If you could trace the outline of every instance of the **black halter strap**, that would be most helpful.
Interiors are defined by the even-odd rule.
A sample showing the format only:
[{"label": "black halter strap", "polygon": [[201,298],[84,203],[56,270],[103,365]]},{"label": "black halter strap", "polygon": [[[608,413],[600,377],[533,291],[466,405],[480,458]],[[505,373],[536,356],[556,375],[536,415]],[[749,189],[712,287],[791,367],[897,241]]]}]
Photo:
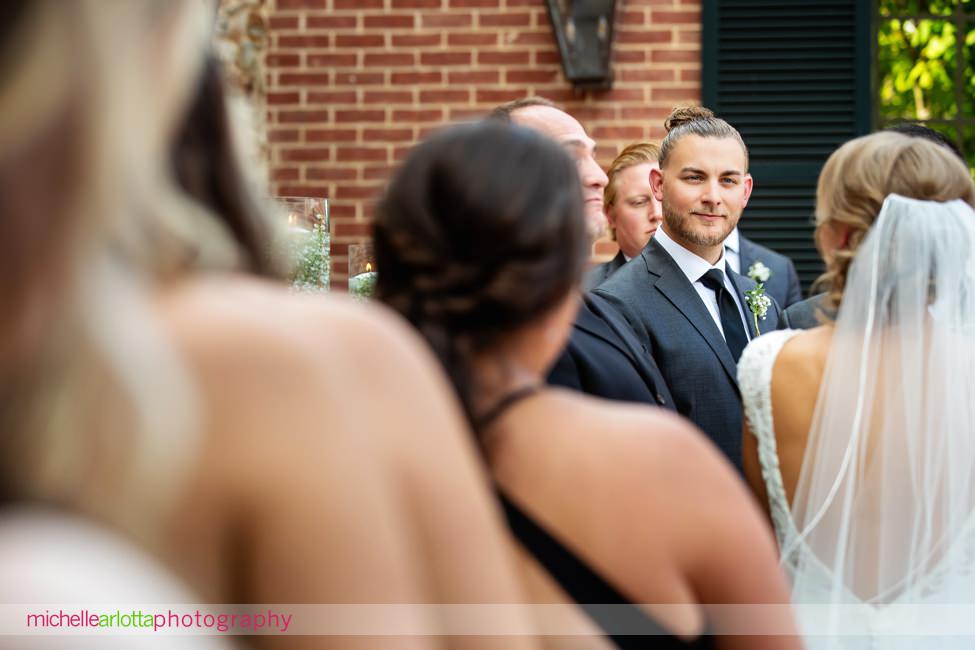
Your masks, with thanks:
[{"label": "black halter strap", "polygon": [[[496,491],[512,534],[569,596],[606,634],[617,647],[623,650],[652,648],[685,650],[707,644],[707,637],[701,637],[695,642],[688,644],[673,636],[652,619],[645,611],[635,605],[511,501],[497,486]],[[497,403],[475,422],[475,429],[483,431],[515,404],[539,392],[542,386],[533,384],[516,389],[503,396]]]},{"label": "black halter strap", "polygon": [[531,384],[513,390],[501,397],[496,404],[474,422],[474,427],[478,432],[482,432],[502,415],[506,411],[517,403],[537,393],[541,390],[541,386],[537,384]]},{"label": "black halter strap", "polygon": [[499,490],[498,494],[509,526],[516,538],[579,607],[601,628],[617,647],[625,650],[641,648],[680,648],[685,650],[689,647],[660,626],[643,610],[635,605],[526,514]]}]

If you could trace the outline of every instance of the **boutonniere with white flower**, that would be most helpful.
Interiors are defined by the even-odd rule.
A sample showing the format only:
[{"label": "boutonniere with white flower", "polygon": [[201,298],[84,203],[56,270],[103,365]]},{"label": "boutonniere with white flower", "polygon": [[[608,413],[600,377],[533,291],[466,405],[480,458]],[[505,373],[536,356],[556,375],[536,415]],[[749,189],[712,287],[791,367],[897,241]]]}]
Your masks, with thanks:
[{"label": "boutonniere with white flower", "polygon": [[759,283],[752,289],[744,292],[747,305],[753,316],[756,334],[761,334],[758,323],[759,319],[764,320],[766,319],[768,309],[772,303],[771,299],[765,293],[764,285]]},{"label": "boutonniere with white flower", "polygon": [[746,275],[751,279],[757,283],[764,283],[768,281],[772,274],[770,269],[760,261],[755,261],[750,266]]}]

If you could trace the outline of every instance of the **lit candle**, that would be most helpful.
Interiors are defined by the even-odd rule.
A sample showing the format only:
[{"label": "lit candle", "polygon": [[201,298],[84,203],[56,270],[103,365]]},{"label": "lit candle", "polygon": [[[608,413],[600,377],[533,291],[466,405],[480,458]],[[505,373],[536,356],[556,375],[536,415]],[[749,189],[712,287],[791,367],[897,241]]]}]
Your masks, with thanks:
[{"label": "lit candle", "polygon": [[377,278],[377,272],[373,270],[372,264],[368,261],[365,266],[365,271],[354,276],[349,279],[349,293],[358,298],[367,298],[371,297],[374,291]]}]

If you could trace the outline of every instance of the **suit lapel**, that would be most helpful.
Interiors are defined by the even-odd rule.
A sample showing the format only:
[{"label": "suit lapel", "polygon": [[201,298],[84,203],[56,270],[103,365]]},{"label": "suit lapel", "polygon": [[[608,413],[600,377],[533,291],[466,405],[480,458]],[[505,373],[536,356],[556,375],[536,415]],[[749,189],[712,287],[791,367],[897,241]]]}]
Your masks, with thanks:
[{"label": "suit lapel", "polygon": [[703,337],[719,360],[733,382],[737,385],[736,364],[721,333],[694,287],[675,262],[659,243],[652,240],[642,253],[649,272],[658,277],[654,285],[655,289],[662,293],[699,333]]}]

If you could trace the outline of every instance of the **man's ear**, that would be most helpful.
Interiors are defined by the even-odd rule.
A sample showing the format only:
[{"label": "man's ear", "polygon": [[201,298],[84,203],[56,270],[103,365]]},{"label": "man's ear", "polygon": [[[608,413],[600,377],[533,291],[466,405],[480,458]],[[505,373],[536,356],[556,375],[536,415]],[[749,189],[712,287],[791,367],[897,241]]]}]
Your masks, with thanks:
[{"label": "man's ear", "polygon": [[650,181],[651,189],[655,199],[658,201],[663,201],[662,185],[663,179],[662,171],[655,167],[650,170]]},{"label": "man's ear", "polygon": [[744,196],[742,205],[743,209],[746,206],[752,192],[753,186],[753,179],[751,175],[746,173],[743,180],[744,186]]}]

